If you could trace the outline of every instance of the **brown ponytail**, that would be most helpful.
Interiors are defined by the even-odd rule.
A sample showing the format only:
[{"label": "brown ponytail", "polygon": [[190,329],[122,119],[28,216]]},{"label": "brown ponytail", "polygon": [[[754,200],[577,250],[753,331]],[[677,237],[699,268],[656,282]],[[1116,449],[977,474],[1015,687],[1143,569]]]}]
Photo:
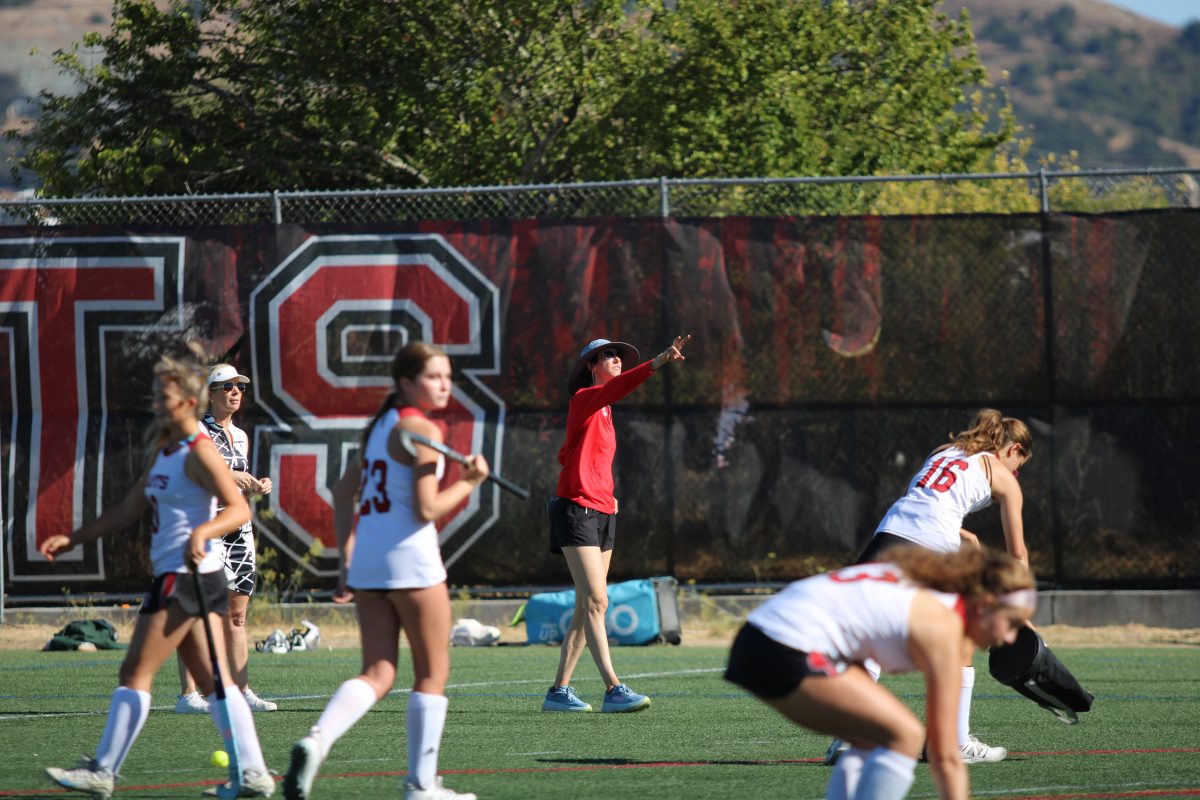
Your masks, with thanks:
[{"label": "brown ponytail", "polygon": [[1035,587],[1033,576],[1025,566],[1006,554],[984,548],[970,548],[951,553],[939,553],[922,548],[905,546],[891,549],[885,559],[898,565],[910,580],[938,591],[957,594],[970,599],[988,594],[997,596],[1008,592]]},{"label": "brown ponytail", "polygon": [[986,408],[976,413],[970,428],[957,434],[951,433],[949,438],[953,445],[968,455],[983,452],[997,452],[1008,443],[1019,444],[1027,458],[1032,456],[1032,435],[1027,425],[1021,420],[1011,417],[1004,417],[999,410]]}]

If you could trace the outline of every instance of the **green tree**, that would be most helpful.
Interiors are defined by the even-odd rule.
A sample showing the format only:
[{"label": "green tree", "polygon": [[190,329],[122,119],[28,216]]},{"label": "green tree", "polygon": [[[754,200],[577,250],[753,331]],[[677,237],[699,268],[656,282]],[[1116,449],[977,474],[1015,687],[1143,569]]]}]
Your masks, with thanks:
[{"label": "green tree", "polygon": [[1016,131],[1005,96],[987,87],[965,16],[955,22],[935,12],[936,0],[680,0],[668,9],[658,0],[571,0],[170,0],[115,0],[112,29],[90,34],[56,61],[83,86],[77,94],[42,93],[38,122],[13,136],[21,148],[17,164],[39,176],[45,194],[64,196],[556,182],[656,176],[846,174],[966,170],[987,162]]}]

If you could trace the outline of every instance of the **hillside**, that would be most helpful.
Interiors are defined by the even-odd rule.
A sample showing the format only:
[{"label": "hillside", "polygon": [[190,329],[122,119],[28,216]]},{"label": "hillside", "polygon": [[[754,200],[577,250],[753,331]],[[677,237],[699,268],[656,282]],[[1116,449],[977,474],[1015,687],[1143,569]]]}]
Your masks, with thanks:
[{"label": "hillside", "polygon": [[[982,59],[995,83],[1007,86],[1035,156],[1076,151],[1081,164],[1090,167],[1200,165],[1200,80],[1200,22],[1179,31],[1098,0],[944,0],[943,9],[954,17],[963,6],[968,9]],[[60,93],[71,88],[50,64],[54,49],[68,48],[88,30],[102,30],[110,24],[111,0],[0,0],[0,104],[7,129],[30,114],[29,98],[46,88]],[[11,185],[7,163],[0,173],[0,192]],[[0,161],[8,156],[10,145],[0,140]]]},{"label": "hillside", "polygon": [[1098,0],[945,0],[943,9],[954,16],[965,5],[970,15],[981,58],[994,82],[1008,86],[1016,114],[1034,143],[1034,155],[1078,151],[1080,164],[1091,167],[1136,167],[1182,165],[1200,168],[1200,83],[1193,79],[1200,67],[1200,23],[1190,25],[1181,30],[1155,22]]}]

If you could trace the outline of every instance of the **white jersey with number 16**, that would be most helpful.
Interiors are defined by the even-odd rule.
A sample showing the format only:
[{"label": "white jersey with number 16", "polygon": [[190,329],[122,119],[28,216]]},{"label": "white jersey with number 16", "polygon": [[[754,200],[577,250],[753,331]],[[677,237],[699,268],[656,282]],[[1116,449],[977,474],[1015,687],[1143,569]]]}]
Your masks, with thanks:
[{"label": "white jersey with number 16", "polygon": [[961,545],[960,531],[964,517],[989,505],[992,501],[989,466],[984,463],[991,455],[984,453],[968,455],[953,446],[931,454],[911,481],[906,493],[890,507],[877,528],[876,533],[886,532],[912,541],[928,549],[940,552],[955,552]]}]

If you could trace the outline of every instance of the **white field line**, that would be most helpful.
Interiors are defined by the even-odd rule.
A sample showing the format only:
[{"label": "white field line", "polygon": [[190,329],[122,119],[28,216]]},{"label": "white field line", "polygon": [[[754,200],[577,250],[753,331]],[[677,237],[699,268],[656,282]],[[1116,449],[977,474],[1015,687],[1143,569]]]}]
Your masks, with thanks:
[{"label": "white field line", "polygon": [[[39,718],[107,716],[108,709],[100,710],[69,712],[52,712],[36,714],[5,714],[0,711],[0,722],[12,720],[34,719]],[[546,685],[546,679],[522,679],[518,680],[483,681],[447,684],[446,689],[481,688],[531,684]],[[722,672],[724,668],[705,668],[674,671],[648,672],[629,674],[625,677],[632,679],[662,677],[674,677],[695,676]],[[274,697],[287,700],[329,699],[332,693],[306,695],[262,695],[268,699]],[[405,688],[389,691],[389,697],[411,694],[411,689]],[[174,710],[174,703],[166,705],[151,706],[152,711]],[[580,682],[589,682],[600,678],[582,678]]]}]

